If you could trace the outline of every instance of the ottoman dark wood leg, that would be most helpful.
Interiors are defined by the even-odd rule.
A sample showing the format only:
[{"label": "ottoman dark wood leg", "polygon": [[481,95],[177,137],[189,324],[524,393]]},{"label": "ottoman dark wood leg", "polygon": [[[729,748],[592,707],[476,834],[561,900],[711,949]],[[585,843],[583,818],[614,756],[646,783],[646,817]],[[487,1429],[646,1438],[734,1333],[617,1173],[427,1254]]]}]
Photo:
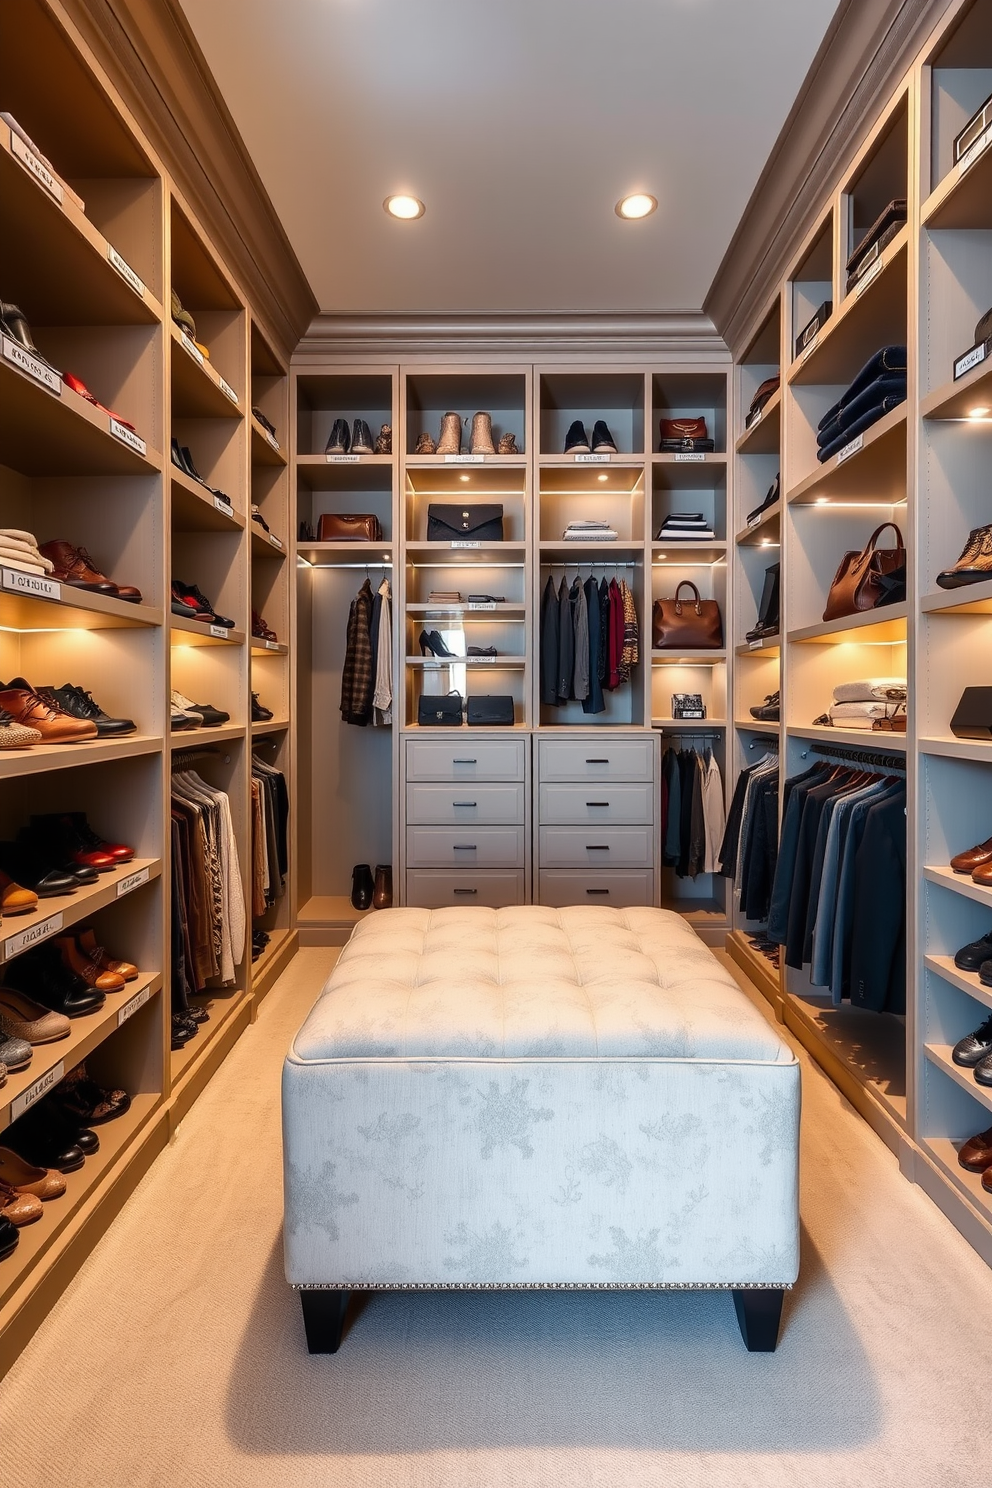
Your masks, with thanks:
[{"label": "ottoman dark wood leg", "polygon": [[301,1289],[299,1293],[302,1307],[308,1351],[312,1354],[321,1353],[336,1353],[341,1345],[343,1327],[350,1294],[349,1290],[321,1289]]},{"label": "ottoman dark wood leg", "polygon": [[734,1289],[733,1294],[735,1309],[742,1337],[748,1352],[772,1352],[776,1350],[784,1293],[782,1288]]}]

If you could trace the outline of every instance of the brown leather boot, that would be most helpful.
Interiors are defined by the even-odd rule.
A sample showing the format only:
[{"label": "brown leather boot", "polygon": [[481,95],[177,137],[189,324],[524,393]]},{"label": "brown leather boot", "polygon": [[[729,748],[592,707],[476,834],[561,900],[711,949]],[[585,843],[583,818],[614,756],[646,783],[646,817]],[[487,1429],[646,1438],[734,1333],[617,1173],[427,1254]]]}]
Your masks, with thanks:
[{"label": "brown leather boot", "polygon": [[461,454],[461,419],[459,414],[455,412],[446,412],[443,416],[440,435],[436,448],[436,453],[443,455],[448,454]]},{"label": "brown leather boot", "polygon": [[58,539],[43,543],[38,550],[54,564],[53,577],[59,581],[81,589],[114,597],[118,597],[118,586],[95,568],[85,549],[78,548],[66,540]]},{"label": "brown leather boot", "polygon": [[391,865],[376,865],[373,899],[373,909],[382,909],[391,907],[393,898]]},{"label": "brown leather boot", "polygon": [[103,992],[119,992],[125,987],[125,978],[120,974],[103,969],[81,951],[72,935],[57,936],[55,942],[59,948],[64,965],[93,988]]},{"label": "brown leather boot", "polygon": [[939,586],[946,589],[960,587],[992,578],[992,524],[971,530],[962,553],[954,565],[938,574],[936,581]]},{"label": "brown leather boot", "polygon": [[477,412],[474,416],[472,426],[470,448],[470,452],[474,454],[494,454],[495,450],[492,438],[492,428],[491,415],[487,412]]}]

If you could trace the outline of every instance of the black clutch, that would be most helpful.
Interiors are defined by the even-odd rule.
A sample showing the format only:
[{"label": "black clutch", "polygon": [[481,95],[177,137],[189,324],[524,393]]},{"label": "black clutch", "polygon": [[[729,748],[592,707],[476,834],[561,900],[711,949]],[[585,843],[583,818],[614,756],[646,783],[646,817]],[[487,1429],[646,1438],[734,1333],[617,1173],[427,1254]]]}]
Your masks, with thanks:
[{"label": "black clutch", "polygon": [[992,737],[992,687],[965,687],[951,721],[951,731],[955,736],[967,738],[986,739]]},{"label": "black clutch", "polygon": [[492,727],[513,726],[515,719],[513,698],[509,695],[479,695],[469,696],[467,706],[467,722],[469,726]]},{"label": "black clutch", "polygon": [[503,540],[503,504],[454,504],[430,503],[428,507],[427,526],[427,540],[447,542],[490,542]]},{"label": "black clutch", "polygon": [[428,726],[461,726],[462,720],[463,698],[456,692],[440,695],[421,695],[418,701],[418,725],[423,727]]}]

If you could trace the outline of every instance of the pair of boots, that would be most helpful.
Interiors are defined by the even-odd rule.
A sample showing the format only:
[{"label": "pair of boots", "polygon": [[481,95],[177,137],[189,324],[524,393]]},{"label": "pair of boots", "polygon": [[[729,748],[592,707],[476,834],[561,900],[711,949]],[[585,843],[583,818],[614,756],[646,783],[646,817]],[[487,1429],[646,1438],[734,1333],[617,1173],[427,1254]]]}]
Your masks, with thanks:
[{"label": "pair of boots", "polygon": [[356,910],[364,911],[370,908],[380,909],[392,906],[392,876],[391,865],[376,865],[374,881],[370,864],[360,864],[354,866],[351,897],[351,903]]},{"label": "pair of boots", "polygon": [[756,626],[746,633],[746,642],[750,642],[778,635],[780,622],[780,563],[777,562],[766,569]]},{"label": "pair of boots", "polygon": [[[427,432],[420,434],[414,453],[419,454],[460,454],[462,450],[462,420],[457,412],[446,412],[443,417],[440,434],[437,444]],[[514,434],[505,434],[499,439],[498,449],[494,446],[491,415],[487,412],[478,412],[473,416],[470,444],[470,454],[518,454]]]}]

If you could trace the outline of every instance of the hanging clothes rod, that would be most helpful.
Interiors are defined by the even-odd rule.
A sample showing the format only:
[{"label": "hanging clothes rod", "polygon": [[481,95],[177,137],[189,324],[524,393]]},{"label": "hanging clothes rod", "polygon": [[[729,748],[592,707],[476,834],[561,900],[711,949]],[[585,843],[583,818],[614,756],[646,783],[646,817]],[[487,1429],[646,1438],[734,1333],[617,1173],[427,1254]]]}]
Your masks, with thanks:
[{"label": "hanging clothes rod", "polygon": [[801,752],[801,757],[806,758],[810,752],[823,757],[869,765],[879,768],[906,772],[906,757],[867,748],[862,749],[845,746],[835,746],[813,743]]},{"label": "hanging clothes rod", "polygon": [[756,738],[748,742],[747,746],[748,750],[763,749],[779,750],[780,742],[778,736],[767,736]]},{"label": "hanging clothes rod", "polygon": [[358,570],[379,570],[392,569],[393,565],[391,560],[380,561],[373,561],[369,563],[337,562],[316,563],[308,565],[315,569]]},{"label": "hanging clothes rod", "polygon": [[558,568],[565,570],[579,567],[617,570],[622,569],[632,569],[640,567],[638,563],[631,561],[590,560],[586,558],[579,557],[569,562],[558,560],[542,560],[541,567]]}]

